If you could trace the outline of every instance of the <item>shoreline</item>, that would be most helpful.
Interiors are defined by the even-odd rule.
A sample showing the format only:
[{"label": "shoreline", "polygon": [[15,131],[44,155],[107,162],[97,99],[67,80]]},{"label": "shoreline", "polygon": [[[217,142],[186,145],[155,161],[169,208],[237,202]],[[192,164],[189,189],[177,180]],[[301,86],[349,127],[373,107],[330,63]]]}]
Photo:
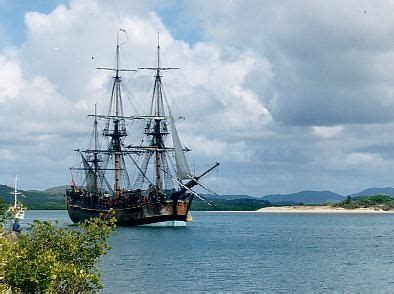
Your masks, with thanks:
[{"label": "shoreline", "polygon": [[[294,214],[299,213],[309,213],[313,214],[324,213],[330,214],[334,213],[341,214],[394,214],[394,210],[385,211],[377,207],[363,208],[351,209],[347,209],[339,207],[325,206],[310,206],[306,205],[304,206],[274,206],[261,208],[257,210],[191,210],[190,213],[201,212],[229,213],[290,213]],[[28,211],[68,211],[65,209],[31,209]]]},{"label": "shoreline", "polygon": [[330,214],[334,213],[345,214],[394,214],[394,210],[387,211],[377,208],[372,207],[368,208],[347,209],[339,207],[325,206],[282,206],[280,207],[265,207],[257,210],[256,212],[265,213],[317,213],[315,214],[322,213],[326,213]]}]

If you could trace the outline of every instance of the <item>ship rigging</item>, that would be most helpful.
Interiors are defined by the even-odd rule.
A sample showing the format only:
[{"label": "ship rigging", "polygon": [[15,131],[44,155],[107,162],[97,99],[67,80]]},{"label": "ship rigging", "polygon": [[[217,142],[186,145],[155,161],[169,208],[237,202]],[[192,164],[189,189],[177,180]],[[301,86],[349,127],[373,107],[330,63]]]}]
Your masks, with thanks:
[{"label": "ship rigging", "polygon": [[[121,72],[135,72],[135,69],[124,69],[119,67],[120,48],[125,42],[119,44],[119,33],[117,39],[115,68],[99,67],[98,69],[114,72],[109,107],[106,115],[98,115],[96,105],[94,114],[89,116],[93,118],[92,142],[89,149],[76,151],[80,154],[81,165],[72,169],[72,186],[66,192],[69,215],[74,222],[78,222],[90,217],[98,216],[110,209],[114,210],[119,225],[135,225],[162,222],[185,222],[194,196],[211,205],[212,204],[192,189],[198,185],[210,192],[214,192],[201,183],[200,179],[220,164],[216,163],[200,175],[196,176],[191,173],[185,154],[189,149],[182,146],[175,124],[175,120],[163,88],[162,79],[162,72],[171,70],[180,69],[175,67],[162,67],[160,56],[160,45],[158,40],[156,67],[141,67],[137,70],[147,70],[155,72],[154,81],[149,110],[146,115],[137,115],[125,116],[122,97],[122,83]],[[126,141],[127,137],[131,137],[128,133],[127,124],[138,125],[138,121],[142,128],[142,138],[134,144]],[[82,172],[81,182],[76,183],[74,176],[76,172]],[[168,136],[172,140],[172,147],[166,144]],[[99,120],[103,126],[102,132],[99,131]]]}]

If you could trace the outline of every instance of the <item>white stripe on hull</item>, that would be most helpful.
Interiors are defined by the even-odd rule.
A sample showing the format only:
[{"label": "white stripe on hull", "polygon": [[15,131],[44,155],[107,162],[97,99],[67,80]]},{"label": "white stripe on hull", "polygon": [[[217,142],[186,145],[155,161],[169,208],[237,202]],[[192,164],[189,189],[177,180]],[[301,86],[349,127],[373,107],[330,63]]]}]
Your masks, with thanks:
[{"label": "white stripe on hull", "polygon": [[167,221],[159,222],[148,224],[141,225],[141,226],[154,227],[182,227],[186,226],[186,222],[184,221],[173,220],[171,221]]}]

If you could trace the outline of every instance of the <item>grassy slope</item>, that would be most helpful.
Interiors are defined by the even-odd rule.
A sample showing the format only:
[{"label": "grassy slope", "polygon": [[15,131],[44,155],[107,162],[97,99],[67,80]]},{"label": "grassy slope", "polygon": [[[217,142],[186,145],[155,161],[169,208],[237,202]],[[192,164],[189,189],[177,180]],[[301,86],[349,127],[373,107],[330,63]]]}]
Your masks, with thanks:
[{"label": "grassy slope", "polygon": [[[30,209],[66,209],[65,204],[64,191],[62,192],[58,191],[57,193],[48,193],[45,191],[27,190],[29,191],[20,191],[26,197],[20,197],[20,201]],[[13,195],[10,193],[14,190],[12,188],[5,185],[0,185],[0,196],[5,202],[9,203],[13,203]]]}]

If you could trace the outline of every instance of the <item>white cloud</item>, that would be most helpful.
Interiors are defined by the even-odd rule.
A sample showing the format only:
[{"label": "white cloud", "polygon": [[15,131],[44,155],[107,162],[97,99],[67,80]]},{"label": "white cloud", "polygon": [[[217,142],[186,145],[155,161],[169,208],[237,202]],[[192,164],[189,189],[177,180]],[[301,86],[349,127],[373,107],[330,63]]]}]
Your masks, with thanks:
[{"label": "white cloud", "polygon": [[6,56],[0,56],[0,81],[1,79],[0,88],[0,103],[4,103],[17,98],[21,90],[24,86],[24,83],[21,70],[17,60],[12,57],[7,58]]},{"label": "white cloud", "polygon": [[383,161],[381,157],[375,154],[367,153],[356,152],[349,154],[346,159],[346,163],[353,166],[360,166],[369,167],[367,168],[375,167],[380,165],[384,162]]},{"label": "white cloud", "polygon": [[16,159],[16,157],[11,151],[7,149],[2,149],[1,147],[0,152],[0,158],[3,160],[8,161],[12,161]]},{"label": "white cloud", "polygon": [[[9,55],[6,50],[0,57],[0,76],[5,82],[0,87],[0,102],[7,103],[1,111],[0,123],[7,124],[8,128],[0,131],[4,150],[9,150],[8,146],[12,146],[16,165],[30,175],[25,178],[24,185],[30,188],[42,188],[68,182],[68,174],[64,171],[73,164],[73,150],[88,145],[89,120],[85,118],[97,101],[100,112],[107,109],[111,73],[94,70],[97,66],[113,66],[116,32],[120,28],[127,30],[128,41],[121,49],[121,67],[154,66],[157,32],[160,31],[160,42],[164,66],[181,66],[181,71],[166,73],[164,77],[168,97],[173,103],[176,114],[187,116],[188,120],[180,127],[184,144],[197,151],[197,155],[210,161],[217,159],[244,161],[250,160],[253,152],[242,140],[234,142],[231,136],[232,129],[245,132],[252,130],[256,132],[272,118],[263,101],[246,83],[247,76],[258,67],[262,68],[261,79],[267,84],[272,77],[272,69],[268,60],[249,51],[225,49],[208,42],[202,42],[192,45],[174,38],[156,13],[150,9],[150,3],[137,5],[136,9],[122,9],[129,5],[128,1],[118,3],[112,8],[104,2],[92,0],[86,1],[74,0],[66,5],[60,5],[49,13],[27,12],[25,16],[26,40]],[[143,72],[124,76],[124,83],[132,94],[133,103],[142,113],[150,95],[146,90],[151,87],[152,81],[151,73]],[[5,161],[0,166],[0,176],[8,176]],[[11,159],[6,151],[1,151],[0,156]],[[218,132],[222,134],[217,138],[213,138]],[[132,111],[131,105],[124,110]],[[120,35],[123,41],[127,36]]]},{"label": "white cloud", "polygon": [[312,129],[313,134],[317,136],[318,137],[325,139],[331,139],[336,137],[339,135],[340,135],[344,128],[343,126],[326,127],[322,127],[314,126]]},{"label": "white cloud", "polygon": [[[350,192],[365,184],[390,186],[394,156],[393,121],[394,105],[392,47],[390,37],[394,31],[394,22],[390,14],[392,2],[376,7],[365,1],[331,2],[190,1],[175,9],[176,2],[73,0],[48,13],[28,12],[25,17],[26,39],[19,48],[8,48],[0,54],[0,124],[4,126],[0,131],[0,176],[12,178],[9,174],[9,159],[23,173],[25,186],[43,188],[69,182],[67,168],[74,163],[73,149],[88,145],[90,121],[86,117],[97,101],[99,112],[107,110],[111,73],[94,70],[100,66],[113,66],[116,29],[123,28],[128,31],[128,41],[121,49],[121,67],[154,66],[157,35],[159,30],[163,66],[180,66],[181,70],[164,73],[163,82],[175,115],[186,116],[187,120],[179,123],[180,136],[185,145],[193,149],[192,158],[204,163],[222,161],[221,174],[215,176],[218,192],[256,194],[290,192],[299,189],[324,188]],[[123,81],[131,93],[133,106],[128,105],[125,111],[145,111],[152,82],[151,71],[123,75]],[[177,38],[173,27],[182,24],[183,35],[194,34],[203,37],[193,43]],[[159,14],[175,10],[171,18]],[[185,23],[176,21],[187,18]]]},{"label": "white cloud", "polygon": [[253,155],[251,150],[246,146],[245,142],[236,142],[230,143],[222,141],[215,139],[209,139],[202,135],[196,135],[189,138],[191,144],[197,148],[194,151],[197,156],[208,157],[212,161],[219,157],[224,160],[235,162],[246,162],[250,161]]}]

